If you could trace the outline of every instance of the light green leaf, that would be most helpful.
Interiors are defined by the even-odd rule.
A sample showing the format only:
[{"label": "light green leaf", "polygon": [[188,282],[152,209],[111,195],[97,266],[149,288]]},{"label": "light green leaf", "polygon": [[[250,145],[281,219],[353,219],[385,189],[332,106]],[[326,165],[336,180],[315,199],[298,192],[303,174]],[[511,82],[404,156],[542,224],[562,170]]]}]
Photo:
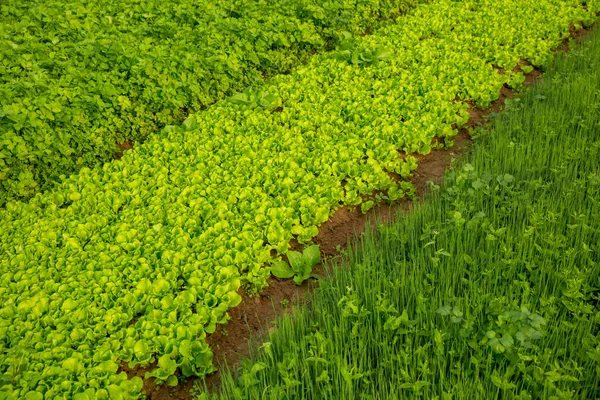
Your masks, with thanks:
[{"label": "light green leaf", "polygon": [[290,262],[290,264],[293,270],[297,273],[301,273],[304,269],[304,267],[306,262],[304,257],[301,253],[294,251],[290,251],[286,254]]},{"label": "light green leaf", "polygon": [[303,255],[306,263],[312,268],[320,262],[320,249],[319,245],[313,245],[306,247],[303,251]]},{"label": "light green leaf", "polygon": [[286,279],[290,278],[294,276],[294,272],[291,268],[289,264],[282,260],[276,260],[271,266],[271,273],[276,277],[282,279]]}]

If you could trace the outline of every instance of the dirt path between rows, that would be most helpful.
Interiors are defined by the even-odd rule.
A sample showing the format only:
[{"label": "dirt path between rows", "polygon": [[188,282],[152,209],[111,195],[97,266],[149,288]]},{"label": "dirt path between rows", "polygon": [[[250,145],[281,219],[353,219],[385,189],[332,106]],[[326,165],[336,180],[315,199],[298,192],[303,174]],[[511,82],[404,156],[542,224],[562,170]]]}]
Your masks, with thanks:
[{"label": "dirt path between rows", "polygon": [[[291,279],[283,280],[272,277],[268,280],[269,286],[263,290],[260,296],[252,297],[240,290],[243,300],[237,307],[229,310],[230,320],[226,325],[219,325],[214,333],[209,336],[207,340],[214,354],[214,363],[220,370],[225,365],[231,369],[238,365],[241,359],[250,355],[251,348],[250,343],[257,343],[272,329],[278,316],[290,311],[293,307],[310,300],[310,292],[317,285],[315,280],[306,281],[300,286],[296,286]],[[339,208],[331,218],[320,227],[320,231],[314,242],[320,245],[323,260],[338,256],[340,250],[345,249],[350,241],[364,232],[368,223],[375,226],[377,220],[384,223],[392,221],[398,212],[407,212],[416,201],[405,198],[392,204],[380,204],[365,214],[361,213],[360,208]],[[466,126],[462,128],[454,138],[455,145],[447,150],[435,149],[425,156],[418,155],[418,166],[411,180],[415,188],[417,200],[422,198],[427,189],[429,181],[440,185],[445,171],[450,165],[452,160],[465,154],[473,143],[469,133],[472,129],[487,123],[492,113],[497,113],[503,109],[506,99],[514,97],[517,93],[503,86],[499,97],[487,110],[480,110],[471,105],[469,109],[470,119]],[[171,388],[165,384],[158,386],[153,379],[144,379],[144,391],[149,399],[156,400],[171,399],[186,400],[194,398],[192,391],[196,383],[202,384],[202,380],[190,378]],[[136,375],[143,379],[146,371],[151,370],[156,366],[130,369],[124,364],[120,369],[128,373],[129,379]],[[204,381],[209,390],[217,390],[220,385],[220,371],[207,377]],[[542,74],[539,70],[534,70],[526,76],[524,85],[529,86],[538,81]],[[589,29],[585,28],[579,30],[571,29],[571,37],[579,43],[589,33]],[[569,51],[569,41],[565,40],[556,51]]]}]

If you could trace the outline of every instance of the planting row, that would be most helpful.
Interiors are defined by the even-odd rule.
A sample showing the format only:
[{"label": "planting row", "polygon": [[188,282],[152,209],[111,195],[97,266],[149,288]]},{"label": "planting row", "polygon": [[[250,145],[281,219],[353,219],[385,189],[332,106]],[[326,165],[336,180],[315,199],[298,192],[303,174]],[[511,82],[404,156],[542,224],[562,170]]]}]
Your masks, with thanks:
[{"label": "planting row", "polygon": [[[240,302],[239,288],[261,291],[274,264],[275,273],[288,275],[279,256],[287,253],[291,238],[307,244],[337,207],[359,205],[365,211],[380,201],[392,201],[411,193],[411,185],[404,180],[417,165],[413,153],[428,154],[435,136],[449,144],[457,129],[468,120],[467,107],[460,99],[487,106],[505,83],[518,87],[524,76],[512,70],[522,58],[543,66],[552,50],[578,21],[591,22],[596,14],[574,1],[477,1],[456,2],[441,0],[419,7],[373,36],[356,39],[347,36],[337,53],[317,56],[291,74],[274,78],[267,85],[238,94],[188,118],[181,127],[170,126],[124,156],[122,160],[92,169],[85,168],[46,194],[38,194],[29,203],[9,202],[0,213],[0,338],[0,364],[4,366],[0,391],[11,399],[29,396],[93,398],[139,395],[141,381],[116,373],[119,363],[146,366],[155,360],[159,366],[148,375],[176,384],[176,369],[184,376],[202,376],[214,370],[204,336],[228,320],[227,310]],[[309,265],[314,258],[309,250],[304,261]],[[295,281],[305,279],[305,271],[299,271]]]},{"label": "planting row", "polygon": [[600,399],[600,171],[597,166],[600,159],[600,31],[596,31],[590,44],[571,53],[544,77],[544,82],[523,99],[511,100],[502,116],[496,119],[490,132],[477,139],[471,163],[456,166],[444,184],[422,207],[390,226],[380,226],[376,235],[367,235],[345,265],[334,270],[331,277],[322,280],[310,304],[277,322],[277,328],[251,361],[244,364],[235,378],[225,374],[220,394],[198,396],[199,400],[360,399]]},{"label": "planting row", "polygon": [[312,53],[328,49],[342,30],[358,34],[376,25],[380,19],[397,16],[419,0],[362,1],[348,0],[317,1],[305,0],[250,1],[246,0],[208,1],[129,1],[109,2],[96,0],[76,1],[56,0],[40,2],[9,0],[0,5],[0,174],[0,207],[10,198],[24,199],[74,171],[110,160],[118,149],[115,143],[142,139],[168,124],[179,123],[189,114],[270,75],[288,71]]}]

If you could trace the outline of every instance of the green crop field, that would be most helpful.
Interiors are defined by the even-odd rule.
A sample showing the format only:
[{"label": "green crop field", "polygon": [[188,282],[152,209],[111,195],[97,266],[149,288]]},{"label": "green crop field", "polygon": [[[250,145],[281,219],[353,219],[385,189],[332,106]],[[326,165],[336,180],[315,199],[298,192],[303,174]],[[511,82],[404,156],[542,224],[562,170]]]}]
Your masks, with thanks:
[{"label": "green crop field", "polygon": [[221,395],[200,395],[199,399],[502,399],[595,399],[600,397],[600,102],[600,31],[596,29],[590,42],[550,68],[541,84],[521,99],[510,100],[506,110],[495,119],[489,131],[480,132],[471,159],[454,166],[441,189],[437,188],[426,203],[415,212],[364,237],[343,266],[336,266],[327,279],[322,280],[311,304],[279,322],[277,331],[263,344],[253,360],[244,364],[237,377],[226,376]]},{"label": "green crop field", "polygon": [[336,43],[342,31],[360,34],[376,26],[381,21],[399,15],[418,0],[360,1],[341,0],[331,1],[293,0],[262,1],[246,0],[193,1],[154,0],[148,1],[129,0],[117,2],[101,0],[70,1],[66,0],[38,1],[7,0],[0,4],[0,152],[0,207],[9,199],[25,199],[74,171],[110,160],[117,151],[117,143],[142,140],[167,124],[180,123],[188,115],[271,75],[287,71],[315,52],[321,52]]},{"label": "green crop field", "polygon": [[[520,92],[526,73],[551,67],[555,49],[574,31],[597,21],[600,2],[571,0],[361,1],[216,2],[72,3],[57,0],[46,3],[9,2],[0,6],[0,94],[0,186],[0,290],[0,399],[114,399],[143,397],[141,378],[128,378],[122,367],[150,369],[144,379],[171,385],[216,371],[207,337],[229,320],[228,310],[239,305],[242,292],[260,294],[271,275],[301,284],[320,260],[319,248],[312,243],[322,224],[342,207],[357,207],[364,213],[377,205],[415,196],[411,177],[422,156],[453,145],[453,138],[469,119],[469,107],[487,109],[505,86]],[[440,195],[407,220],[381,230],[381,240],[368,239],[363,250],[320,291],[312,305],[284,324],[270,346],[242,371],[240,380],[224,378],[223,398],[402,398],[406,391],[429,398],[483,398],[484,394],[522,398],[593,396],[598,383],[597,344],[598,211],[596,207],[598,106],[594,51],[581,50],[562,62],[549,79],[557,83],[514,103],[483,140],[474,160],[455,172]],[[142,139],[118,161],[108,162],[117,141]],[[303,251],[291,251],[293,242]]]}]

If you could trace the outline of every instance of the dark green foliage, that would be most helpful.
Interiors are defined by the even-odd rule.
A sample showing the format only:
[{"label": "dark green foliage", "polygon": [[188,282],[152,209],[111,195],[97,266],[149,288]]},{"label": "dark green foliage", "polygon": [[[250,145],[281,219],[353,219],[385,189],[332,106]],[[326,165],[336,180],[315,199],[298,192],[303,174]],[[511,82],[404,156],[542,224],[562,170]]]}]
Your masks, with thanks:
[{"label": "dark green foliage", "polygon": [[168,124],[179,124],[187,115],[269,76],[286,72],[315,52],[330,48],[341,31],[362,34],[383,19],[392,19],[420,0],[338,0],[334,1],[296,0],[258,1],[250,0],[202,1],[183,0],[69,1],[62,0],[38,1],[7,0],[0,3],[0,207],[9,199],[25,199],[74,171],[110,160],[117,151],[117,143],[141,140]]}]

